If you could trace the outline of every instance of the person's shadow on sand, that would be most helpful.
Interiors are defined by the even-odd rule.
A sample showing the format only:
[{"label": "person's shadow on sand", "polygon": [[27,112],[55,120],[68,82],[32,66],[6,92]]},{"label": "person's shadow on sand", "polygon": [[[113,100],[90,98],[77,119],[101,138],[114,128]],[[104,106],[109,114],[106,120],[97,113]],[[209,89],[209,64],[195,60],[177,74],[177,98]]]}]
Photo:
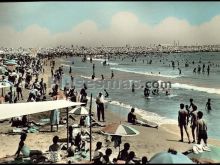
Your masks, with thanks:
[{"label": "person's shadow on sand", "polygon": [[188,142],[186,141],[180,142],[179,140],[167,139],[165,140],[172,142],[187,143],[188,145]]}]

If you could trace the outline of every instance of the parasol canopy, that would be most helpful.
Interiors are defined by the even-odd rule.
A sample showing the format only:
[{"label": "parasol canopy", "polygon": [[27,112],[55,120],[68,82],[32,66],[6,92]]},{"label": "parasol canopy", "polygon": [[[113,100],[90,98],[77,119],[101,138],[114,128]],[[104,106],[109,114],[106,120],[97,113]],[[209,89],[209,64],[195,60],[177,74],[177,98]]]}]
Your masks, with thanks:
[{"label": "parasol canopy", "polygon": [[110,135],[125,136],[135,136],[139,134],[140,132],[133,128],[129,126],[122,124],[115,123],[107,125],[103,130],[102,128],[102,133],[107,134],[105,135]]},{"label": "parasol canopy", "polygon": [[87,109],[84,107],[77,107],[73,109],[68,113],[72,113],[76,115],[88,115],[89,114]]},{"label": "parasol canopy", "polygon": [[150,159],[149,164],[194,164],[188,157],[183,154],[178,152],[175,154],[167,152],[161,152],[156,154]]},{"label": "parasol canopy", "polygon": [[67,100],[56,100],[52,101],[34,102],[21,103],[9,104],[0,104],[0,120],[9,118],[32,114],[44,112],[49,111],[56,109],[59,109],[73,106],[82,105],[83,103],[76,102],[72,102]]}]

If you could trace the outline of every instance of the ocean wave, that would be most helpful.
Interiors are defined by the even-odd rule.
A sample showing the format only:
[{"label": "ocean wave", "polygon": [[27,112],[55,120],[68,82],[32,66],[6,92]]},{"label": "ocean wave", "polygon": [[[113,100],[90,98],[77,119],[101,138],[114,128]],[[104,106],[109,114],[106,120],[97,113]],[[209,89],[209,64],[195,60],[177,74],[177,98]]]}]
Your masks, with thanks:
[{"label": "ocean wave", "polygon": [[[155,123],[159,125],[166,124],[177,124],[177,121],[173,119],[170,119],[166,117],[161,116],[158,114],[151,112],[141,109],[134,107],[135,109],[135,113],[139,115],[140,115],[143,120],[147,120],[147,121]],[[133,106],[126,104],[123,103],[118,101],[112,100],[114,101],[108,100],[110,99],[106,100],[104,98],[104,102],[106,105],[106,103],[122,107],[127,109],[128,110],[127,113],[131,111],[130,110]],[[88,96],[86,97],[90,100],[91,97]],[[96,100],[96,98],[92,97],[93,100]]]},{"label": "ocean wave", "polygon": [[118,70],[119,71],[133,73],[145,75],[152,76],[162,77],[171,78],[177,78],[182,76],[176,75],[172,76],[174,75],[168,75],[158,74],[154,74],[147,72],[137,71],[133,71],[128,69],[122,68],[117,68],[111,67],[113,68],[109,68],[113,70]]},{"label": "ocean wave", "polygon": [[[155,113],[144,110],[143,109],[135,108],[135,113],[141,116],[141,118],[150,122],[153,122],[159,124],[157,125],[166,124],[177,124],[177,121],[172,119],[167,118],[159,115]],[[111,102],[107,102],[110,104],[120,106],[124,108],[128,108],[128,113],[132,107],[131,105],[125,104],[121,102],[117,101],[109,101]]]},{"label": "ocean wave", "polygon": [[220,94],[220,89],[214,88],[201,87],[188,84],[187,84],[176,83],[172,84],[172,87],[176,88],[180,88],[184,89],[193,90],[204,92],[214,94]]},{"label": "ocean wave", "polygon": [[[82,78],[93,80],[92,79],[91,77],[81,75]],[[94,78],[93,81],[101,80],[101,78]]]},{"label": "ocean wave", "polygon": [[[101,61],[102,64],[104,61],[107,61],[107,66],[108,64],[111,65],[118,65],[118,63],[116,63],[108,62],[108,59],[104,60],[106,59],[99,59],[95,58],[91,60],[97,61]],[[90,58],[87,58],[87,60],[90,60]]]},{"label": "ocean wave", "polygon": [[[105,62],[103,61],[108,61],[108,59],[105,60],[105,59],[92,58],[93,61],[100,61]],[[87,58],[87,60],[90,60],[90,58]]]},{"label": "ocean wave", "polygon": [[71,66],[73,68],[89,68],[87,67],[77,67],[72,65],[62,64],[61,63],[62,66],[69,67]]},{"label": "ocean wave", "polygon": [[118,65],[120,64],[116,63],[107,62],[107,66],[108,64],[111,65]]}]

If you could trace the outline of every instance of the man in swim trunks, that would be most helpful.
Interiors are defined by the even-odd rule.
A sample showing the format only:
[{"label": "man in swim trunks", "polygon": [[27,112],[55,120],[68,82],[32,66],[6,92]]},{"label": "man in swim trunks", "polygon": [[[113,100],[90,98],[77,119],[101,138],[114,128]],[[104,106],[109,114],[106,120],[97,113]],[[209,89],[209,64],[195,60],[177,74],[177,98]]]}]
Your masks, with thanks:
[{"label": "man in swim trunks", "polygon": [[191,127],[192,131],[193,143],[195,143],[195,131],[197,124],[197,114],[198,110],[197,112],[197,106],[194,105],[193,108],[192,112],[190,113],[191,119]]},{"label": "man in swim trunks", "polygon": [[184,109],[184,105],[182,102],[180,105],[180,109],[178,113],[178,124],[180,128],[181,138],[182,139],[178,141],[183,142],[183,128],[184,128],[188,138],[188,143],[190,143],[189,132],[188,134],[187,125],[187,120],[188,112]]}]

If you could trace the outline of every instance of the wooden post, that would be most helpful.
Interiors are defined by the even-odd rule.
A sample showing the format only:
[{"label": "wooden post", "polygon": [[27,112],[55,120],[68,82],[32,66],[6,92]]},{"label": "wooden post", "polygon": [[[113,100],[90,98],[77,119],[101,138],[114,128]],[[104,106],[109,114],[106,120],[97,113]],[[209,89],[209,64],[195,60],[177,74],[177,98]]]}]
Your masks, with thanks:
[{"label": "wooden post", "polygon": [[69,114],[68,107],[66,108],[67,116],[67,150],[69,147]]},{"label": "wooden post", "polygon": [[91,116],[92,102],[92,94],[91,92],[90,105],[89,113],[90,125],[90,162],[92,159],[92,121]]}]

